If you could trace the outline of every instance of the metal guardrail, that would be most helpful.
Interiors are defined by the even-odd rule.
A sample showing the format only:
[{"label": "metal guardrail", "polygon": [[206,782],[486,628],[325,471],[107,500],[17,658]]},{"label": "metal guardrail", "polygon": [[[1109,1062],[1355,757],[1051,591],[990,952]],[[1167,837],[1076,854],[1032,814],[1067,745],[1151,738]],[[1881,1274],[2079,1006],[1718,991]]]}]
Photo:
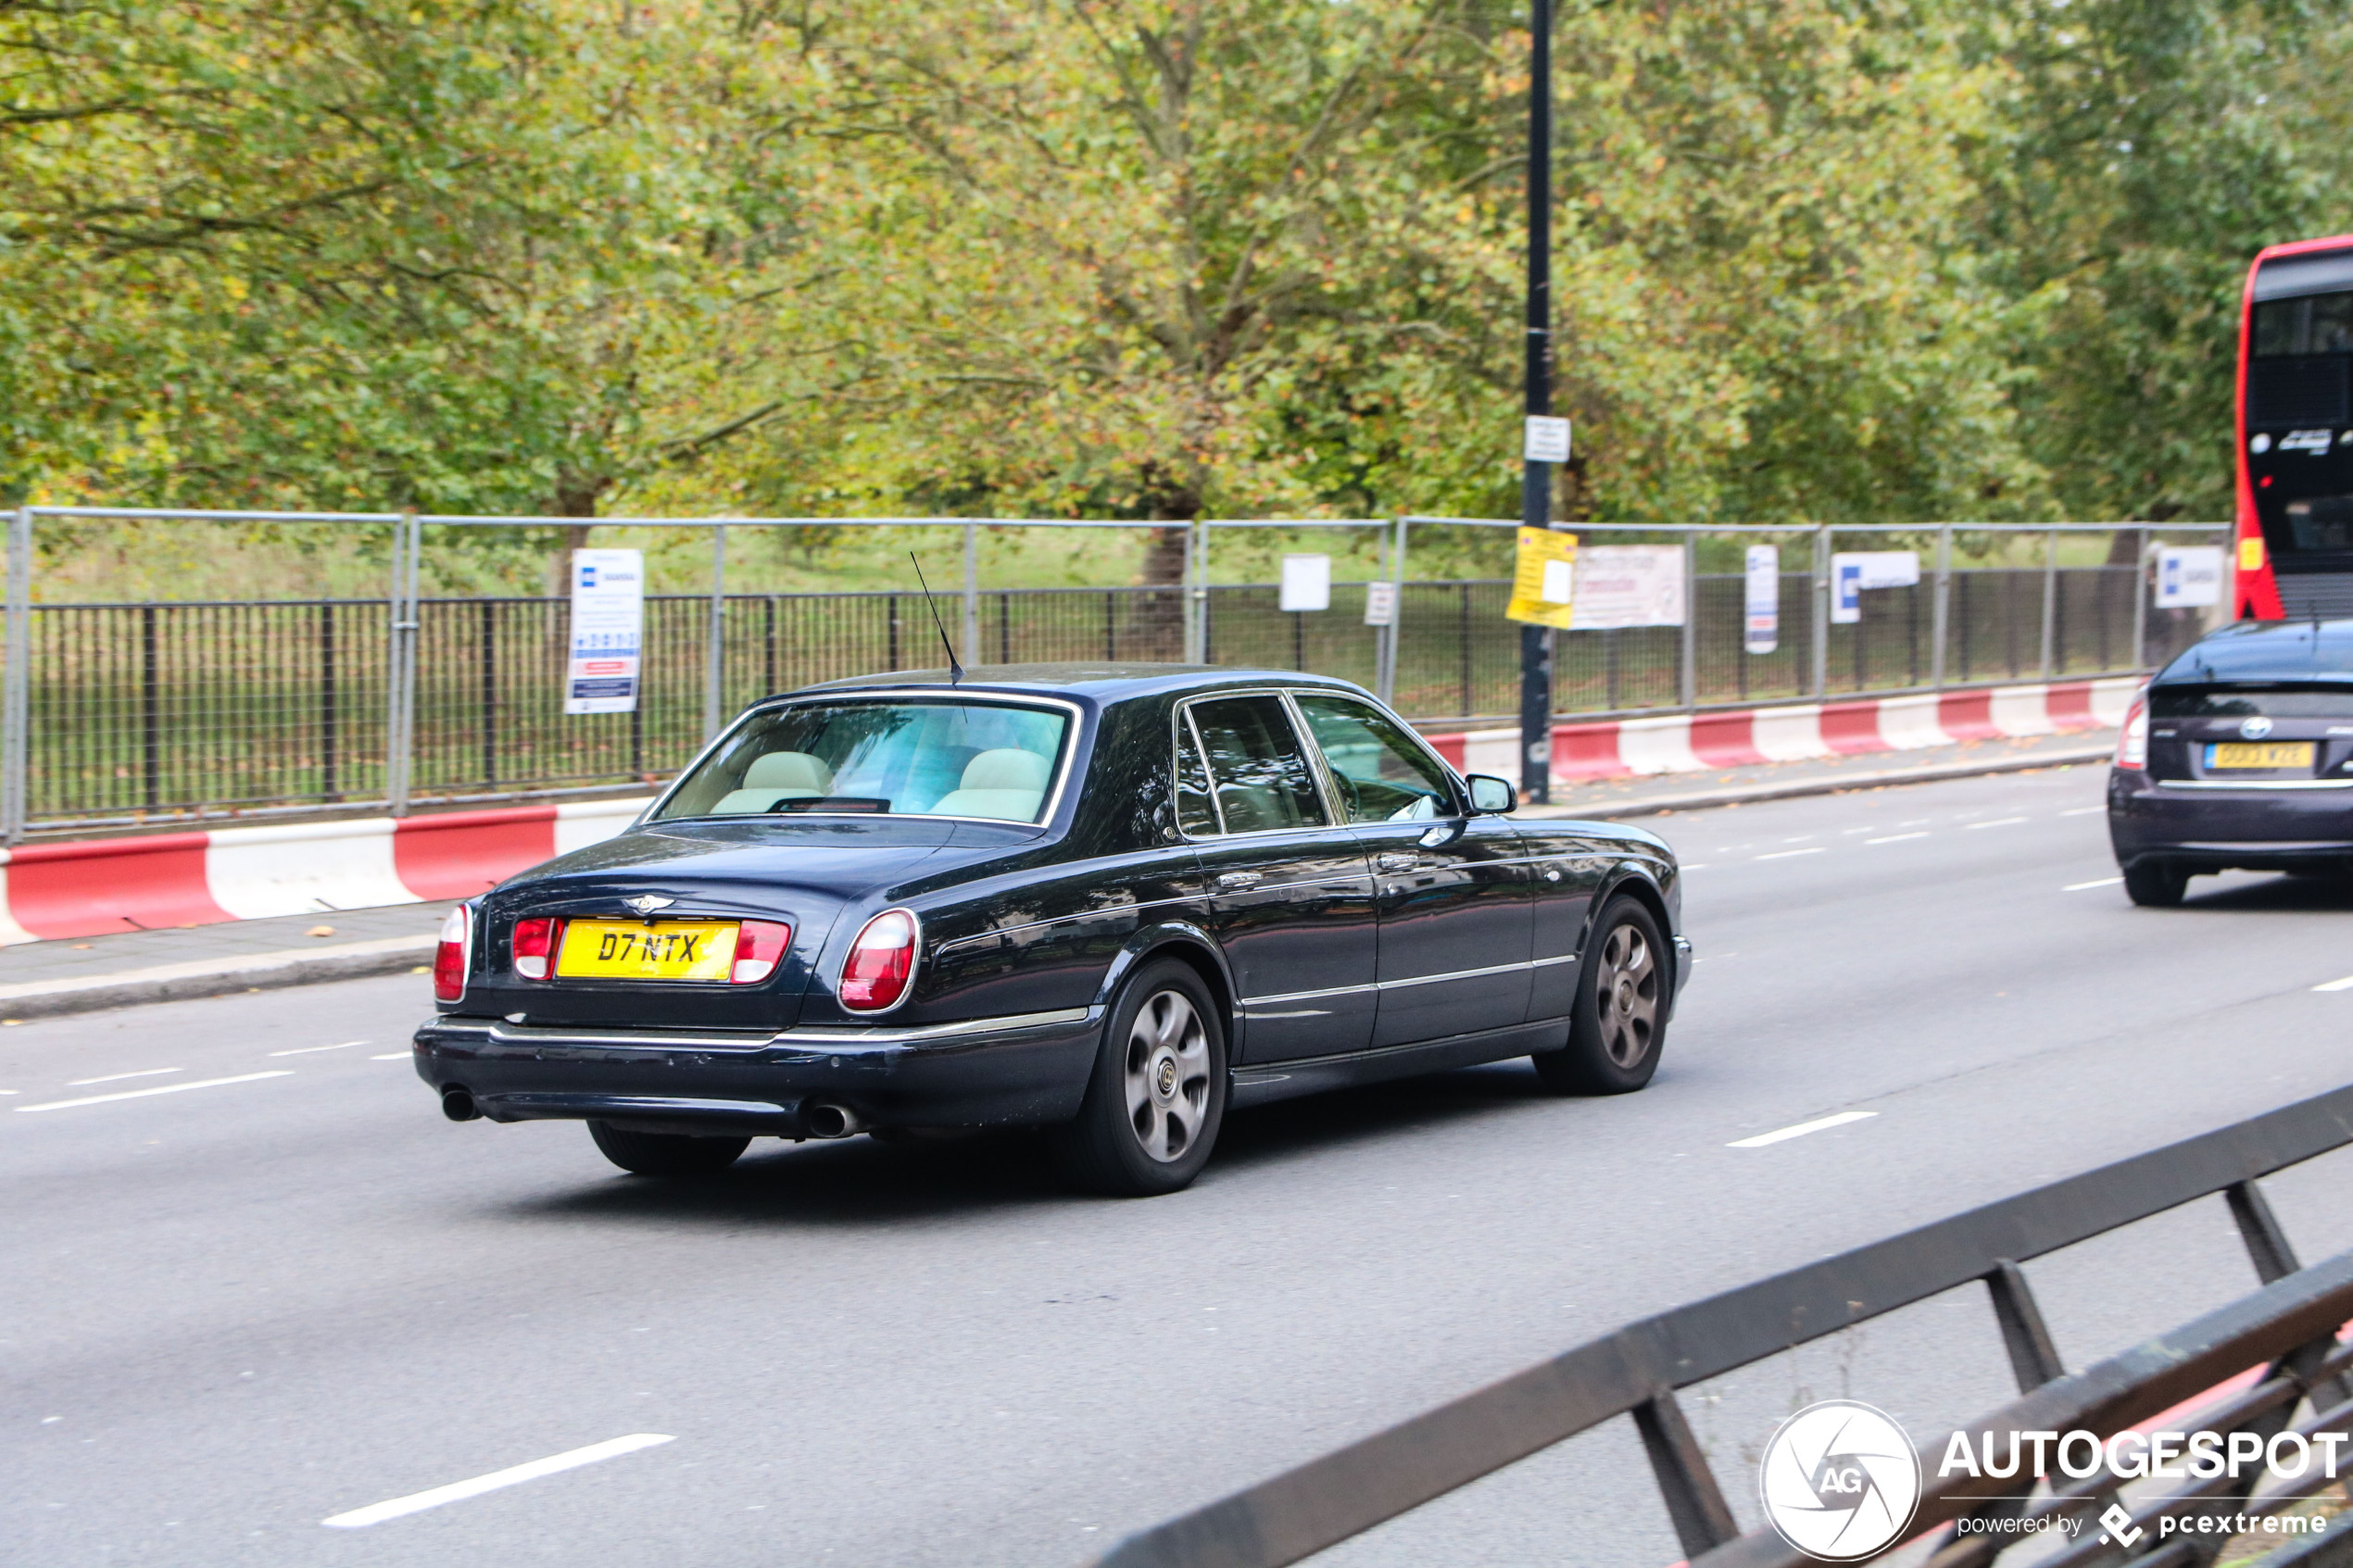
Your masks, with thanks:
[{"label": "metal guardrail", "polygon": [[[1504,618],[1509,582],[1482,576],[1403,582],[1387,625],[1365,625],[1369,584],[1335,581],[1326,612],[1284,611],[1273,583],[1211,583],[1210,571],[1251,529],[1342,540],[1374,531],[1378,546],[1355,558],[1392,582],[1403,575],[1415,530],[1470,529],[1508,556],[1507,524],[1459,519],[1210,521],[1193,523],[954,519],[594,519],[598,527],[664,530],[709,571],[710,591],[648,596],[641,700],[630,714],[564,715],[561,693],[569,600],[537,595],[425,593],[433,574],[498,534],[587,521],[25,507],[9,517],[5,673],[0,673],[0,839],[238,817],[481,803],[646,786],[688,760],[731,712],[760,696],[847,674],[931,665],[938,654],[921,598],[910,592],[750,592],[728,548],[768,530],[919,525],[962,536],[962,590],[940,583],[970,664],[1119,659],[1298,668],[1361,682],[1425,723],[1513,713],[1519,687],[1519,626]],[[1935,550],[1919,583],[1867,594],[1854,623],[1829,624],[1828,572],[1838,540],[1886,543],[1888,528],[1587,525],[1596,543],[1642,536],[1680,540],[1687,591],[1683,624],[1579,629],[1554,633],[1554,705],[1561,715],[1642,713],[2134,671],[2166,660],[2205,629],[2199,612],[2151,610],[2144,567],[2157,540],[2208,537],[2215,524],[1944,525],[1903,529]],[[67,567],[88,529],[175,529],[183,551],[219,528],[265,523],[344,552],[368,575],[384,571],[385,595],[96,602]],[[1182,534],[1183,582],[1084,588],[981,586],[981,538],[989,529],[1155,529]],[[1743,573],[1721,569],[1751,534],[1788,544],[1774,646],[1750,651]],[[1956,565],[1956,539],[1978,539],[1980,565]],[[2086,558],[2060,565],[2062,539]]]},{"label": "metal guardrail", "polygon": [[[1984,1285],[2024,1398],[1964,1429],[1973,1436],[2080,1427],[2106,1436],[2180,1404],[2257,1365],[2266,1369],[2254,1386],[2217,1403],[2197,1423],[2216,1430],[2283,1431],[2300,1400],[2319,1405],[2296,1431],[2344,1431],[2353,1416],[2346,1377],[2353,1354],[2335,1336],[2353,1314],[2353,1252],[2302,1269],[2257,1179],[2353,1143],[2353,1087],[2347,1087],[2030,1191],[1640,1322],[1121,1542],[1096,1561],[1097,1568],[1273,1568],[1301,1561],[1470,1482],[1621,1416],[1633,1418],[1678,1537],[1694,1568],[1794,1568],[1809,1561],[1768,1530],[1743,1536],[1675,1396],[1678,1391],[1976,1281]],[[2064,1367],[2020,1264],[2218,1193],[2224,1196],[2264,1289],[2072,1376]],[[2052,1568],[2072,1568],[2100,1556],[2154,1568],[2205,1562],[2224,1543],[2213,1534],[2161,1541],[2152,1527],[2134,1551],[2087,1541],[2051,1560]],[[1925,1485],[1914,1536],[1972,1513],[1987,1518],[2029,1505],[1986,1499],[2011,1481],[1961,1477]],[[2277,1511],[2326,1481],[2248,1499],[2224,1484],[2133,1513],[2142,1529],[2167,1512]],[[1946,1536],[1931,1561],[1934,1568],[1975,1568],[2033,1537]],[[2353,1562],[2353,1528],[2325,1532],[2280,1561],[2309,1566]],[[2108,1495],[2127,1482],[2108,1473],[2059,1489],[2070,1502]],[[1923,1475],[1933,1478],[1949,1434],[1921,1444]]]}]

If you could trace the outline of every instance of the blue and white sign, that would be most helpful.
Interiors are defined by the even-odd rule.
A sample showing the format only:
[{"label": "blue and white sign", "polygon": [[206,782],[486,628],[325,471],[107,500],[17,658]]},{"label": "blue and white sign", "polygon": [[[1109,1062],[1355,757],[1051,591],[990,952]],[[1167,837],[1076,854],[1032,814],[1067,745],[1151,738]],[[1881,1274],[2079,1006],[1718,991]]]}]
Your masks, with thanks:
[{"label": "blue and white sign", "polygon": [[1780,583],[1777,546],[1750,546],[1745,552],[1744,592],[1744,651],[1751,655],[1767,655],[1777,648]]},{"label": "blue and white sign", "polygon": [[2213,607],[2221,601],[2224,552],[2221,546],[2160,546],[2157,552],[2157,570],[2154,605],[2161,608]]},{"label": "blue and white sign", "polygon": [[632,549],[585,549],[572,553],[571,626],[564,710],[569,715],[634,711],[638,703],[643,634],[643,552]]},{"label": "blue and white sign", "polygon": [[1831,603],[1830,620],[1832,623],[1857,623],[1861,619],[1860,593],[1866,590],[1915,585],[1920,581],[1917,553],[1909,551],[1880,551],[1876,552],[1835,552],[1831,557]]}]

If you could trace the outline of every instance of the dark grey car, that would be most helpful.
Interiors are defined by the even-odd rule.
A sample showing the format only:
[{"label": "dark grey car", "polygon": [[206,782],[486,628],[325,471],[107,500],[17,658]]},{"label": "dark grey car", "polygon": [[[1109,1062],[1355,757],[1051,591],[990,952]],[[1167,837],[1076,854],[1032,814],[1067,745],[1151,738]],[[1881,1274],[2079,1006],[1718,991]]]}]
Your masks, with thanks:
[{"label": "dark grey car", "polygon": [[2141,905],[2170,906],[2180,903],[2189,876],[2241,869],[2336,875],[2353,873],[2353,620],[2235,623],[2207,637],[2159,672],[2128,711],[2110,776],[2108,805],[2112,843],[2131,898]]}]

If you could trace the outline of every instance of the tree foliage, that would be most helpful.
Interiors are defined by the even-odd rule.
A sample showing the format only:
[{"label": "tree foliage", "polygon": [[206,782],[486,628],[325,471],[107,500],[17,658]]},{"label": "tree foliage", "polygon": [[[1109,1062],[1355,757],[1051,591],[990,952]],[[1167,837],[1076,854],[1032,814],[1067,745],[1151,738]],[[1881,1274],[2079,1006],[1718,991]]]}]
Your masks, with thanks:
[{"label": "tree foliage", "polygon": [[[1492,0],[978,0],[960,7],[860,0],[0,0],[0,483],[50,499],[593,514],[616,508],[1191,517],[1514,511],[1528,42],[1523,15]],[[1561,505],[1581,518],[1730,521],[2222,515],[2238,282],[2259,245],[2343,227],[2348,19],[2339,8],[2268,0],[1601,0],[1559,21],[1555,318],[1560,399],[1579,426]]]}]

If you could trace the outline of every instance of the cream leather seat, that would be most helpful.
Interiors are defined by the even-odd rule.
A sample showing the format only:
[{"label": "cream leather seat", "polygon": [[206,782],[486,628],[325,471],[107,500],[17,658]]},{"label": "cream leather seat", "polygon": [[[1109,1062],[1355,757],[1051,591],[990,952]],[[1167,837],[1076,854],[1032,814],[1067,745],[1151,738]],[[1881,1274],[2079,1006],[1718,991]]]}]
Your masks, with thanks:
[{"label": "cream leather seat", "polygon": [[958,788],[944,796],[930,808],[930,814],[983,818],[1029,822],[1036,819],[1051,775],[1051,759],[1018,748],[1000,748],[979,752],[965,767]]},{"label": "cream leather seat", "polygon": [[726,794],[711,809],[712,814],[744,814],[766,812],[782,800],[824,797],[833,792],[833,772],[823,760],[812,755],[794,750],[762,754],[745,770],[742,786]]}]

